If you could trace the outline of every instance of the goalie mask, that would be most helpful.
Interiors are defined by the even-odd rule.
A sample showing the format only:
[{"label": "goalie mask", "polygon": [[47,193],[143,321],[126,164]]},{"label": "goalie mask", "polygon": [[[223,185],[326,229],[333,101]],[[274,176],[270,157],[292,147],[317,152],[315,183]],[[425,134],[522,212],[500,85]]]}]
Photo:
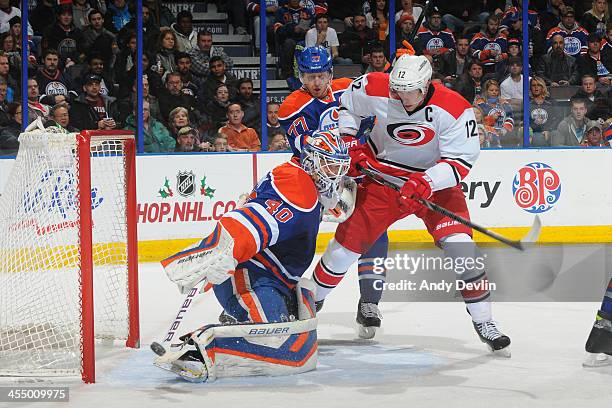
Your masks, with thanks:
[{"label": "goalie mask", "polygon": [[339,136],[336,131],[315,131],[311,136],[307,136],[303,145],[301,155],[301,163],[302,167],[312,178],[316,186],[319,193],[319,200],[324,208],[331,208],[335,207],[339,199],[341,191],[342,180],[348,171],[350,163],[350,157],[346,146]]}]

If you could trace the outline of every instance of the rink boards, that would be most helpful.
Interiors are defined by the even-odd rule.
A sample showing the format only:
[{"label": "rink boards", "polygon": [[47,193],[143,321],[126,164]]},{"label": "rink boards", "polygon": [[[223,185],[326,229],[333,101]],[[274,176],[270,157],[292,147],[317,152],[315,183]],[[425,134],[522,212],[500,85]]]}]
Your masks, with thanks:
[{"label": "rink boards", "polygon": [[[536,214],[540,215],[544,227],[540,242],[612,242],[612,185],[609,180],[612,169],[609,149],[555,149],[551,150],[483,150],[476,165],[462,184],[473,220],[516,239],[526,232]],[[215,222],[225,213],[233,209],[240,194],[249,192],[258,179],[274,166],[288,159],[290,155],[285,153],[233,154],[142,155],[137,158],[138,219],[139,252],[141,261],[159,260],[212,231]],[[397,248],[417,242],[428,244],[431,240],[421,221],[412,216],[393,224],[389,233],[393,247]],[[8,178],[14,159],[2,159],[0,163],[0,195]],[[324,248],[334,229],[335,224],[322,224],[318,249]]]}]

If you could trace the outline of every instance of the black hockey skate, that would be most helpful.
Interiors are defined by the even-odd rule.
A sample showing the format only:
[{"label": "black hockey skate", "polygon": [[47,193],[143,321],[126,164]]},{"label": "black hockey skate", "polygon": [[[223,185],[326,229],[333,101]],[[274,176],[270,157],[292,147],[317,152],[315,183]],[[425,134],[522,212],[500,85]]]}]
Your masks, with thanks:
[{"label": "black hockey skate", "polygon": [[363,339],[372,339],[375,335],[376,331],[381,325],[382,315],[376,303],[371,303],[363,302],[360,298],[358,306],[356,321],[358,325],[358,336]]},{"label": "black hockey skate", "polygon": [[511,343],[510,338],[499,331],[493,319],[488,321],[479,323],[473,322],[473,326],[481,341],[486,344],[493,353],[498,356],[509,358],[511,357],[510,345]]},{"label": "black hockey skate", "polygon": [[315,303],[315,308],[317,313],[320,312],[323,307],[324,303],[324,298],[323,300],[317,301]]},{"label": "black hockey skate", "polygon": [[599,311],[592,329],[586,343],[585,348],[588,354],[583,366],[588,367],[597,367],[609,365],[612,365],[612,315],[609,314],[602,311]]}]

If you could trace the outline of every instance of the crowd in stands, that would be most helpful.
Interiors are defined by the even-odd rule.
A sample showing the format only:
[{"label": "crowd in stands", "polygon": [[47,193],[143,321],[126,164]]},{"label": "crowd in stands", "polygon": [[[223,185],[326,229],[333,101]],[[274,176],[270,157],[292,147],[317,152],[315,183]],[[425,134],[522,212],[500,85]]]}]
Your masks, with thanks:
[{"label": "crowd in stands", "polygon": [[[411,44],[417,54],[427,56],[434,68],[433,80],[457,91],[474,105],[482,147],[523,147],[523,98],[529,98],[529,142],[531,146],[609,146],[604,137],[612,119],[612,27],[607,0],[532,0],[528,12],[529,95],[523,95],[523,32],[521,2],[514,0],[466,0],[459,2],[435,0],[428,10],[413,0],[396,0],[396,10],[390,10],[388,0],[266,0],[267,50],[277,58],[278,77],[287,81],[290,90],[300,87],[294,55],[306,46],[319,45],[328,48],[336,67],[356,68],[355,75],[389,70],[394,58],[391,49],[405,49],[420,16],[424,17]],[[235,63],[222,47],[215,44],[211,30],[194,28],[194,15],[186,9],[175,13],[161,0],[143,0],[143,76],[138,78],[135,0],[38,0],[29,3],[27,109],[29,122],[39,118],[48,125],[74,131],[89,129],[138,129],[137,96],[138,80],[143,82],[143,130],[145,152],[257,151],[262,148],[260,101],[250,78],[238,78],[232,72]],[[21,129],[21,14],[17,0],[0,0],[0,154],[15,154]],[[235,35],[252,34],[253,56],[260,53],[259,1],[237,0],[207,0],[216,5],[217,11],[226,13]],[[266,115],[268,150],[288,150],[285,132],[278,122],[278,103],[269,102]],[[390,47],[389,30],[395,30],[395,47]]]}]

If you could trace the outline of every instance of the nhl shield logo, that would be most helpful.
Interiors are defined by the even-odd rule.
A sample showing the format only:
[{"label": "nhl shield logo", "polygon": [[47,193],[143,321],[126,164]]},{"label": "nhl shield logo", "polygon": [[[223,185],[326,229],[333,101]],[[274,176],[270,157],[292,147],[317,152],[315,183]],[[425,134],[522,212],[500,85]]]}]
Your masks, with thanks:
[{"label": "nhl shield logo", "polygon": [[177,176],[177,190],[180,195],[186,197],[194,195],[196,189],[195,184],[195,174],[191,171],[187,172],[179,172]]}]

